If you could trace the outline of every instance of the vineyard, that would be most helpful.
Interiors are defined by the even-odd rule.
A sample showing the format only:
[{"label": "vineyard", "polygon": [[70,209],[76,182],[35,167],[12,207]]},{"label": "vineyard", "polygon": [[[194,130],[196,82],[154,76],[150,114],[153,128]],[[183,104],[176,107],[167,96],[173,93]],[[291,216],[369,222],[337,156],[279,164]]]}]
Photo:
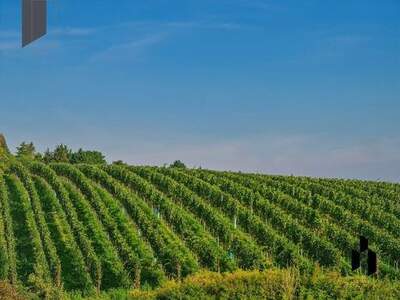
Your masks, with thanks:
[{"label": "vineyard", "polygon": [[42,291],[49,287],[88,294],[120,288],[149,290],[159,287],[168,279],[181,280],[202,270],[206,270],[221,274],[238,270],[261,270],[295,268],[302,274],[311,274],[316,269],[339,272],[342,276],[355,275],[351,268],[351,250],[357,248],[359,235],[369,237],[370,247],[378,254],[378,280],[400,280],[400,185],[386,183],[276,176],[165,167],[143,167],[120,165],[99,165],[56,163],[47,164],[32,160],[12,159],[0,169],[0,280],[7,281],[14,285],[22,285],[33,291]]}]

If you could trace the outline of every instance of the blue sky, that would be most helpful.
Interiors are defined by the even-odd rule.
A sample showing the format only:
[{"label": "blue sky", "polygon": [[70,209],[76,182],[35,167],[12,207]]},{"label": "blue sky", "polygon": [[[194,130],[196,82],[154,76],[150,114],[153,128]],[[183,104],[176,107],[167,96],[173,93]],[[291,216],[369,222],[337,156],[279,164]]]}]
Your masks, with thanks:
[{"label": "blue sky", "polygon": [[120,159],[135,164],[164,164],[180,158],[191,166],[272,173],[400,181],[400,1],[315,1],[211,0],[105,1],[49,0],[49,34],[25,49],[19,48],[20,1],[0,0],[0,131],[5,133],[12,149],[23,141],[34,141],[40,151],[62,142],[74,147],[102,150],[110,161]]}]

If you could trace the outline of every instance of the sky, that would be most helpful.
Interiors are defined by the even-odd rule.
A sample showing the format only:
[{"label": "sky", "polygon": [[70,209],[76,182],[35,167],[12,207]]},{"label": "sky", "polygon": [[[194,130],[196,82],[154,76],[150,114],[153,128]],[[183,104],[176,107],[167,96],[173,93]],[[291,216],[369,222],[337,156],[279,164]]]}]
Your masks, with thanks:
[{"label": "sky", "polygon": [[23,141],[33,141],[40,152],[63,142],[73,148],[96,149],[102,151],[109,161],[122,160],[132,164],[161,165],[180,159],[190,166],[222,170],[381,180],[400,182],[400,1],[310,0],[299,1],[257,0],[198,0],[106,1],[48,0],[49,23],[47,35],[26,48],[20,48],[20,1],[0,0],[0,132],[4,133],[12,150]]}]

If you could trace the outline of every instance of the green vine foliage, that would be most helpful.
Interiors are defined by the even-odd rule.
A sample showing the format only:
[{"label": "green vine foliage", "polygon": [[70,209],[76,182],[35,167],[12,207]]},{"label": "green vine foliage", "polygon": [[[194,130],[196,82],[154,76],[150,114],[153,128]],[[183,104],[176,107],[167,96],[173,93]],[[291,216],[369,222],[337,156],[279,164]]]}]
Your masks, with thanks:
[{"label": "green vine foliage", "polygon": [[[267,277],[277,280],[279,288],[267,291],[279,296],[285,294],[285,287],[296,291],[292,296],[313,296],[346,295],[331,280],[352,287],[351,278],[359,279],[351,269],[351,251],[358,246],[359,235],[365,235],[370,241],[369,247],[377,252],[379,273],[370,281],[362,281],[374,291],[374,287],[400,280],[399,262],[400,256],[400,186],[390,183],[237,173],[188,168],[179,163],[169,167],[141,167],[118,163],[110,165],[79,159],[71,163],[46,163],[33,159],[12,157],[3,145],[0,157],[0,284],[8,283],[27,294],[46,299],[61,299],[66,295],[102,297],[124,293],[139,297],[169,297],[188,294],[242,296],[251,289],[257,295],[255,282],[264,282],[266,287],[274,283],[265,281]],[[237,280],[236,290],[231,280]],[[217,290],[228,286],[230,290]]]}]

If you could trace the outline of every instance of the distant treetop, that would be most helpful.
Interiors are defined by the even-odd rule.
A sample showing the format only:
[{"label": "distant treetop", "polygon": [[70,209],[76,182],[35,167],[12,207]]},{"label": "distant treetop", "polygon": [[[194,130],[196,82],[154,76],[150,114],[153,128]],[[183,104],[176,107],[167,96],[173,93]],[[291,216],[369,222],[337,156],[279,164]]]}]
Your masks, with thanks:
[{"label": "distant treetop", "polygon": [[187,168],[185,164],[181,161],[179,160],[177,160],[173,162],[170,166],[170,167],[177,168],[185,169]]},{"label": "distant treetop", "polygon": [[98,151],[87,151],[80,149],[76,152],[72,154],[70,159],[71,163],[76,164],[80,163],[95,164],[106,164],[105,156],[100,152]]},{"label": "distant treetop", "polygon": [[17,157],[22,158],[20,157],[33,159],[34,158],[36,154],[36,150],[34,145],[31,141],[30,143],[22,142],[20,146],[18,147],[17,148],[17,154],[16,152]]},{"label": "distant treetop", "polygon": [[45,162],[46,163],[54,163],[60,162],[76,164],[82,163],[91,164],[106,164],[105,156],[101,152],[92,150],[88,151],[84,150],[80,148],[77,152],[72,151],[67,145],[63,144],[57,145],[53,151],[51,151],[48,149],[42,154],[37,152],[33,143],[29,143],[23,142],[17,149],[16,155],[18,158],[33,159]]}]

